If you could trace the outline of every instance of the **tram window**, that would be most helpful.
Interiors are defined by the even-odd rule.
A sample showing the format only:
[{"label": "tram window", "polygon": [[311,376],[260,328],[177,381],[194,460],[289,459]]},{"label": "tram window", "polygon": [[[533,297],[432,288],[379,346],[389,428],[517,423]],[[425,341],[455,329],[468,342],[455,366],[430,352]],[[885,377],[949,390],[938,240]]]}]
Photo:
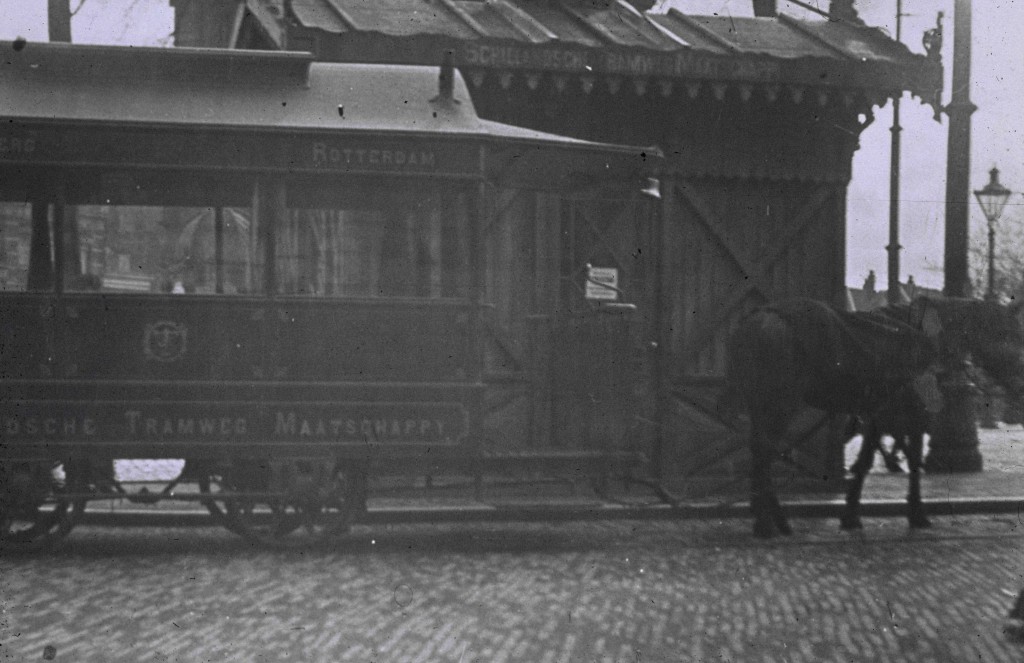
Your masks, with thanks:
[{"label": "tram window", "polygon": [[[30,253],[32,245],[32,208],[30,203],[18,202],[0,202],[0,291],[24,291],[29,289],[29,281]],[[42,243],[44,249],[49,247],[49,236]],[[42,286],[49,290],[50,286],[48,282]],[[49,267],[48,259],[45,267]]]},{"label": "tram window", "polygon": [[282,294],[339,297],[400,297],[445,298],[466,296],[468,285],[468,199],[463,192],[427,193],[398,192],[388,196],[364,196],[356,203],[333,202],[331,208],[303,206],[291,200],[288,215],[276,232],[276,245],[278,290]]},{"label": "tram window", "polygon": [[68,207],[65,219],[65,243],[64,290],[72,292],[96,291],[134,293],[241,294],[261,292],[261,250],[257,245],[254,225],[248,208],[228,208],[130,205],[79,205]]}]

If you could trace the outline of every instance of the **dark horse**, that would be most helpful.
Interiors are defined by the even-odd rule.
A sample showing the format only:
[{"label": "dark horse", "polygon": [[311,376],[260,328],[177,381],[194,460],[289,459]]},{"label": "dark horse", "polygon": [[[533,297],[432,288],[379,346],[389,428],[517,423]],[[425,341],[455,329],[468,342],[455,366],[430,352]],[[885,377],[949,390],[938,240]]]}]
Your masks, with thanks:
[{"label": "dark horse", "polygon": [[[914,440],[924,431],[927,410],[933,408],[937,360],[969,354],[1014,396],[1024,392],[1024,362],[1021,354],[1023,337],[1016,309],[974,300],[921,298],[906,309],[905,317],[875,313],[845,313],[816,301],[803,299],[779,302],[753,310],[741,320],[729,343],[728,392],[741,397],[751,420],[751,499],[755,535],[765,537],[791,531],[770,479],[770,464],[781,453],[780,442],[796,415],[808,406],[834,414],[856,415],[872,426],[896,424]],[[927,526],[919,495],[920,444],[912,441],[908,461],[910,465],[909,519],[912,526]],[[843,520],[844,527],[858,527],[857,507],[866,467],[855,467]]]}]

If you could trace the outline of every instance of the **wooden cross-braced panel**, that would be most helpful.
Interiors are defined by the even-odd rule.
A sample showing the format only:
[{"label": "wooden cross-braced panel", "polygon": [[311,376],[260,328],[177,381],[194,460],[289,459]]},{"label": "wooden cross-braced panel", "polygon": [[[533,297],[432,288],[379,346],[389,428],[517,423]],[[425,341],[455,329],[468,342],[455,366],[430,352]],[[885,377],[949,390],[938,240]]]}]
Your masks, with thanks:
[{"label": "wooden cross-braced panel", "polygon": [[685,181],[675,184],[675,212],[668,224],[666,257],[671,275],[668,287],[674,289],[668,300],[674,335],[672,347],[681,374],[692,376],[721,376],[724,369],[724,344],[732,325],[744,312],[769,300],[796,296],[809,296],[831,301],[837,283],[843,279],[842,240],[835,231],[842,226],[842,216],[836,214],[836,188],[830,185],[806,185],[766,182],[753,191],[750,182],[693,184]]},{"label": "wooden cross-braced panel", "polygon": [[529,190],[498,188],[491,191],[490,209],[482,224],[482,239],[485,251],[485,309],[483,315],[485,380],[487,384],[485,428],[488,444],[497,450],[540,445],[549,437],[549,329],[552,305],[557,291],[557,260],[558,200],[551,195]]},{"label": "wooden cross-braced panel", "polygon": [[538,218],[543,208],[535,192],[513,189],[497,189],[493,202],[493,209],[483,229],[483,239],[486,255],[486,276],[485,301],[489,305],[484,314],[484,329],[487,340],[485,370],[490,373],[508,374],[521,374],[529,370],[529,344],[527,322],[528,316],[536,311],[537,301],[541,298],[535,276],[539,261],[544,257],[538,254],[535,233],[544,220]]},{"label": "wooden cross-braced panel", "polygon": [[644,294],[642,287],[645,263],[649,258],[642,252],[647,249],[646,233],[650,218],[643,208],[643,204],[634,197],[611,198],[599,197],[567,201],[562,230],[562,250],[563,308],[574,312],[589,306],[582,298],[585,288],[587,265],[619,269],[619,286],[627,302],[637,304]]},{"label": "wooden cross-braced panel", "polygon": [[486,283],[483,328],[485,339],[485,379],[488,385],[486,427],[493,446],[504,448],[551,446],[586,446],[597,423],[588,423],[585,404],[594,401],[587,392],[596,363],[631,358],[636,339],[627,338],[611,352],[598,349],[602,333],[589,329],[586,317],[597,305],[584,298],[587,264],[618,268],[625,301],[648,308],[649,288],[643,287],[644,263],[650,254],[651,208],[634,196],[592,192],[568,198],[522,190],[494,189],[482,236],[486,252]]},{"label": "wooden cross-braced panel", "polygon": [[[801,296],[834,301],[845,278],[845,196],[841,184],[737,180],[678,180],[670,185],[671,213],[665,224],[663,281],[666,324],[669,402],[663,423],[665,453],[661,460],[663,471],[674,476],[709,473],[742,476],[746,470],[745,437],[720,417],[718,398],[722,390],[728,337],[735,322],[753,307],[778,299]],[[821,413],[813,414],[807,429],[817,431],[822,424]],[[824,454],[824,446],[811,444],[812,452]],[[819,458],[809,464],[827,466],[830,461]]]},{"label": "wooden cross-braced panel", "polygon": [[[561,296],[554,363],[555,426],[560,445],[589,448],[620,444],[630,418],[642,411],[638,394],[651,393],[651,341],[656,337],[654,289],[649,281],[654,254],[653,240],[656,227],[653,203],[636,192],[624,191],[616,195],[603,192],[566,201],[563,205],[561,242]],[[618,292],[615,303],[631,305],[613,314],[598,301],[585,299],[588,265],[618,270]]]}]

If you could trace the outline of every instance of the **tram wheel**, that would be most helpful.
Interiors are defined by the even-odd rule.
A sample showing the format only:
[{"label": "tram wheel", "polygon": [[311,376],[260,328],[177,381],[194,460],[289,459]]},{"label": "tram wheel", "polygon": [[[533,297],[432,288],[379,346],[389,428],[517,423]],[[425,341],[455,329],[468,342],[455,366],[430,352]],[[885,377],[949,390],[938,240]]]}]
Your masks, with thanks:
[{"label": "tram wheel", "polygon": [[267,493],[273,496],[242,497],[225,500],[226,527],[258,544],[276,548],[306,547],[335,540],[349,531],[361,496],[361,484],[357,474],[343,471],[341,464],[331,459],[276,459],[259,462],[251,461],[233,464],[223,488],[238,492]]},{"label": "tram wheel", "polygon": [[66,467],[49,461],[30,461],[28,462],[5,463],[0,466],[0,544],[1,552],[31,552],[52,546],[69,533],[80,518],[86,506],[86,499],[68,499],[64,496],[75,480],[70,465]]}]

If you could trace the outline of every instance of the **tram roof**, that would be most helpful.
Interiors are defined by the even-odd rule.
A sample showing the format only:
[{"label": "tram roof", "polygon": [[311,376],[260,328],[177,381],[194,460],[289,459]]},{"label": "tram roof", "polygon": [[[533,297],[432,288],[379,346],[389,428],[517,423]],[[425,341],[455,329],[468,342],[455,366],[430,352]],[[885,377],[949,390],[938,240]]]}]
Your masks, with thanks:
[{"label": "tram roof", "polygon": [[319,63],[309,53],[179,48],[147,48],[31,43],[16,52],[9,43],[0,42],[5,58],[0,76],[5,91],[0,100],[2,116],[79,122],[110,122],[233,127],[495,136],[585,145],[583,141],[490,122],[477,116],[462,76],[455,72],[453,105],[431,101],[438,98],[438,66]]},{"label": "tram roof", "polygon": [[145,48],[39,43],[0,42],[0,90],[0,117],[22,122],[147,127],[187,130],[222,129],[398,137],[409,139],[464,139],[533,151],[554,149],[592,157],[597,153],[645,161],[658,153],[656,149],[595,143],[498,123],[478,117],[464,81],[457,70],[448,69],[453,78],[450,99],[439,91],[439,66],[316,63],[309,53],[180,48]]}]

